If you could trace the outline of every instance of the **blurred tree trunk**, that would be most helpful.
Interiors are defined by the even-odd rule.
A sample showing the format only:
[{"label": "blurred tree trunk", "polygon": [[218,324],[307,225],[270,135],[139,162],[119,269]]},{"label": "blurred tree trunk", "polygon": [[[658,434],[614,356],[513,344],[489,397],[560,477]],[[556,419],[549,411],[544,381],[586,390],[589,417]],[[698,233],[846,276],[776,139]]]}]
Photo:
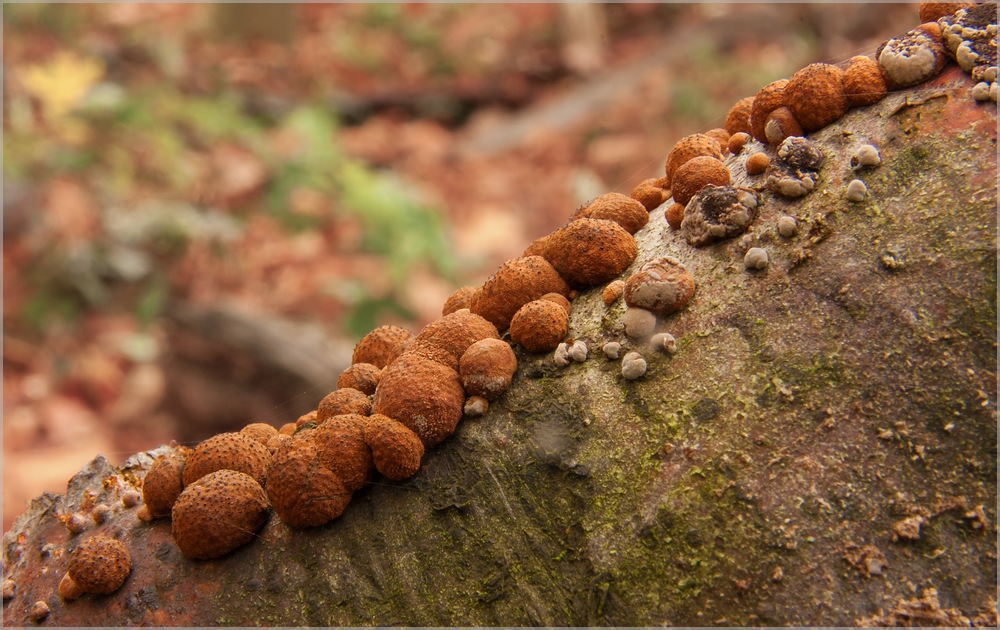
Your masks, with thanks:
[{"label": "blurred tree trunk", "polygon": [[595,3],[564,3],[559,5],[563,40],[562,53],[565,65],[579,75],[590,75],[604,68],[606,60],[606,45],[608,37],[604,5]]},{"label": "blurred tree trunk", "polygon": [[[273,516],[252,543],[216,561],[188,561],[173,544],[168,520],[144,525],[119,505],[120,488],[137,483],[152,459],[144,453],[114,471],[101,456],[71,482],[67,496],[43,495],[4,537],[4,575],[18,585],[4,611],[6,624],[28,625],[28,611],[39,599],[48,603],[52,625],[691,625],[996,624],[996,107],[972,101],[970,80],[953,65],[939,79],[857,111],[812,136],[828,156],[816,190],[799,201],[763,196],[754,232],[772,259],[766,271],[746,272],[735,240],[694,251],[653,211],[650,224],[636,235],[641,250],[634,267],[663,254],[679,257],[699,282],[690,306],[662,323],[679,341],[675,356],[639,346],[650,367],[643,379],[631,382],[599,351],[605,341],[621,339],[621,304],[604,307],[599,288],[581,293],[572,306],[571,335],[590,344],[590,360],[560,370],[549,356],[522,355],[512,388],[481,418],[462,421],[455,435],[426,455],[423,469],[406,484],[373,484],[357,492],[343,516],[324,527],[296,532]],[[63,603],[55,593],[74,539],[57,519],[96,501],[118,506],[102,529],[118,533],[131,549],[134,569],[122,589],[110,596]],[[880,148],[882,166],[857,173],[850,171],[851,151],[866,141]],[[847,182],[857,176],[868,182],[869,198],[857,205],[844,199]],[[789,240],[777,236],[774,223],[785,213],[798,217],[798,233]],[[737,185],[761,186],[743,172],[747,151],[728,159]]]}]

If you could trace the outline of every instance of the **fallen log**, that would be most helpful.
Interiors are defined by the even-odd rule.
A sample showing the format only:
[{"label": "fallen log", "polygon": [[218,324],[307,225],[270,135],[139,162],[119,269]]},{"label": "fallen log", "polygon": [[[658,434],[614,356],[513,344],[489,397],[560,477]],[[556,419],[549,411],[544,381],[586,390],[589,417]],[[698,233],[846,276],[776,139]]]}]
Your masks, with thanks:
[{"label": "fallen log", "polygon": [[[4,538],[4,624],[29,626],[37,601],[48,607],[45,625],[692,625],[996,624],[996,176],[996,106],[973,101],[971,79],[952,65],[939,78],[850,113],[811,137],[827,154],[814,192],[789,202],[763,192],[753,232],[770,257],[766,269],[747,271],[736,239],[694,250],[665,223],[662,206],[636,236],[640,254],[623,278],[653,257],[677,256],[698,282],[688,308],[665,317],[660,325],[677,339],[675,355],[628,341],[649,362],[646,374],[634,382],[600,352],[604,342],[624,340],[621,303],[604,306],[600,287],[580,293],[571,307],[570,335],[589,344],[589,359],[560,368],[550,355],[521,354],[512,386],[481,418],[463,420],[454,436],[426,453],[421,471],[407,483],[376,482],[357,492],[343,516],[323,527],[296,531],[272,515],[253,542],[213,561],[187,560],[172,541],[169,519],[144,523],[122,502],[166,445],[113,468],[100,456],[70,482],[67,494],[36,498]],[[134,566],[123,587],[112,595],[63,601],[57,592],[69,549],[95,529],[117,537],[128,545]],[[102,503],[111,508],[106,520],[73,535],[64,523]],[[881,166],[855,172],[849,163],[854,147],[867,143],[879,148]],[[762,179],[744,175],[745,151],[728,159],[736,184],[763,190]],[[849,180],[864,179],[869,193],[859,204],[845,198]],[[779,236],[776,224],[786,214],[798,219],[794,236]]]}]

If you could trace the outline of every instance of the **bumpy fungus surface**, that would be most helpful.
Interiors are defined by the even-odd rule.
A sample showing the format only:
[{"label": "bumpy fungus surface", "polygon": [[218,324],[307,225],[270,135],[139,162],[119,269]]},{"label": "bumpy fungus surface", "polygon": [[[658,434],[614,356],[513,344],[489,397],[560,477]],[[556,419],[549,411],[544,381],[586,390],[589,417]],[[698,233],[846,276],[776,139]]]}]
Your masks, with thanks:
[{"label": "bumpy fungus surface", "polygon": [[414,337],[404,345],[404,350],[401,356],[405,355],[418,357],[432,361],[455,371],[458,371],[458,358],[451,352],[437,344],[427,340],[423,340],[417,341]]},{"label": "bumpy fungus surface", "polygon": [[123,584],[131,570],[131,558],[125,543],[103,535],[94,535],[80,542],[69,555],[67,565],[67,574],[82,592],[104,595],[110,594],[118,590]]},{"label": "bumpy fungus surface", "polygon": [[[472,298],[471,312],[479,315],[491,323],[500,331],[507,330],[513,316],[521,306],[548,293],[553,292],[565,295],[569,294],[569,287],[548,259],[538,255],[532,255],[526,252],[524,257],[507,261],[490,276],[476,295]],[[620,231],[624,232],[617,224],[613,224]]]},{"label": "bumpy fungus surface", "polygon": [[462,356],[459,363],[459,373],[464,390],[470,396],[480,396],[490,401],[494,400],[507,389],[517,368],[517,358],[507,342],[497,339],[483,339],[471,345]]},{"label": "bumpy fungus surface", "polygon": [[261,443],[266,445],[268,441],[278,433],[277,428],[265,423],[253,423],[244,427],[240,432],[241,433],[256,440]]},{"label": "bumpy fungus surface", "polygon": [[[730,141],[732,141],[732,136],[741,133],[749,134],[752,128],[750,122],[754,97],[746,97],[736,102],[729,111],[726,118],[724,126],[727,131],[731,134]],[[729,148],[731,152],[734,152],[731,142]]]},{"label": "bumpy fungus surface", "polygon": [[683,138],[677,142],[668,155],[665,167],[667,182],[673,192],[673,179],[677,170],[688,161],[697,157],[706,156],[721,160],[723,156],[719,142],[714,138],[705,134],[693,134]]},{"label": "bumpy fungus surface", "polygon": [[371,450],[364,438],[364,428],[368,416],[350,414],[332,417],[314,430],[311,437],[319,453],[321,464],[339,477],[350,492],[358,490],[371,480],[374,467]]},{"label": "bumpy fungus surface", "polygon": [[735,237],[745,231],[754,218],[757,205],[756,193],[749,189],[709,185],[694,197],[685,210],[685,217],[682,223],[681,230],[688,243],[699,248],[720,239]]},{"label": "bumpy fungus surface", "polygon": [[686,205],[695,194],[707,185],[712,184],[722,186],[729,184],[731,176],[729,171],[725,164],[718,159],[707,156],[699,156],[689,160],[679,167],[674,174],[673,178],[672,191],[675,202]]},{"label": "bumpy fungus surface", "polygon": [[780,146],[777,152],[777,159],[770,163],[767,173],[767,188],[773,192],[789,198],[801,197],[812,191],[818,178],[818,171],[825,161],[825,156],[820,148],[809,140],[799,137],[788,137]]},{"label": "bumpy fungus surface", "polygon": [[401,422],[417,434],[426,448],[435,446],[451,434],[462,417],[465,397],[457,372],[438,363],[414,355],[404,354],[386,369],[374,398],[373,413],[387,416]]},{"label": "bumpy fungus surface", "polygon": [[471,302],[473,294],[480,288],[477,286],[465,286],[458,289],[453,293],[449,297],[445,302],[442,309],[442,316],[450,314],[461,309],[467,309],[471,307]]},{"label": "bumpy fungus surface", "polygon": [[381,372],[381,368],[369,363],[355,363],[344,370],[338,379],[337,384],[337,388],[352,388],[361,392],[366,395],[370,395],[374,394]]},{"label": "bumpy fungus surface", "polygon": [[771,112],[781,106],[785,105],[783,93],[789,81],[783,79],[768,84],[759,90],[752,103],[750,122],[751,126],[751,135],[760,142],[767,142],[766,138],[765,129],[767,118]]},{"label": "bumpy fungus surface", "polygon": [[625,302],[630,308],[635,307],[647,310],[661,316],[677,311],[687,305],[694,293],[695,283],[693,278],[686,268],[678,259],[669,256],[653,260],[646,263],[626,281],[624,289]]},{"label": "bumpy fungus surface", "polygon": [[794,73],[783,90],[783,100],[803,129],[808,132],[815,131],[839,119],[847,111],[849,104],[843,85],[844,72],[836,66],[824,63],[813,63]]},{"label": "bumpy fungus surface", "polygon": [[388,417],[380,415],[373,415],[365,430],[365,438],[370,446],[373,455],[374,465],[379,472],[390,480],[399,481],[409,478],[419,470],[421,459],[424,453],[424,445],[418,436],[411,430],[402,424]]},{"label": "bumpy fungus surface", "polygon": [[512,341],[520,344],[530,352],[546,352],[554,349],[566,335],[568,331],[568,317],[566,311],[557,304],[546,300],[536,300],[525,305],[516,313],[511,322],[510,333]]},{"label": "bumpy fungus surface", "polygon": [[843,85],[850,105],[854,107],[871,105],[883,98],[887,92],[887,87],[879,63],[867,56],[857,56],[852,58],[844,72]]},{"label": "bumpy fungus surface", "polygon": [[249,475],[261,485],[265,483],[267,467],[270,459],[270,454],[265,446],[250,436],[239,433],[223,433],[204,440],[186,459],[182,474],[184,486],[187,487],[205,475],[221,470],[229,470],[241,472]]},{"label": "bumpy fungus surface", "polygon": [[958,3],[950,2],[922,2],[918,4],[918,13],[921,23],[935,21],[947,15],[953,14],[960,9],[973,7],[975,3],[962,2]]},{"label": "bumpy fungus surface", "polygon": [[352,388],[342,388],[332,392],[322,399],[316,411],[315,421],[320,424],[335,416],[347,414],[357,414],[365,416],[370,415],[372,405],[367,395],[360,391]]},{"label": "bumpy fungus surface", "polygon": [[310,439],[296,436],[280,446],[276,452],[270,469],[267,495],[278,517],[289,526],[298,528],[315,527],[326,523],[340,516],[350,501],[351,493],[338,476],[322,465],[318,450]]},{"label": "bumpy fungus surface", "polygon": [[647,212],[652,211],[666,200],[663,189],[656,183],[657,179],[647,179],[636,186],[630,193],[630,197],[640,203],[645,208]]},{"label": "bumpy fungus surface", "polygon": [[[525,255],[538,254],[548,261],[562,279],[572,287],[588,288],[602,284],[616,277],[631,264],[638,252],[635,239],[615,222],[606,220],[585,218],[576,220],[535,242],[526,250]],[[565,295],[565,291],[554,291]]]},{"label": "bumpy fungus surface", "polygon": [[174,505],[172,511],[172,533],[177,546],[186,557],[197,559],[211,559],[225,554],[251,541],[259,528],[266,522],[269,512],[267,497],[259,483],[252,476],[232,470],[217,470],[186,486]]},{"label": "bumpy fungus surface", "polygon": [[890,39],[881,46],[875,55],[883,70],[887,85],[892,89],[898,89],[919,84],[937,76],[942,70],[946,61],[945,49],[941,41],[921,29],[914,29],[907,32],[903,37]]},{"label": "bumpy fungus surface", "polygon": [[648,223],[648,211],[644,205],[635,199],[618,193],[609,193],[596,198],[580,208],[571,215],[569,222],[582,218],[603,219],[613,221],[619,225],[630,234],[634,234]]},{"label": "bumpy fungus surface", "polygon": [[142,488],[143,499],[149,514],[153,517],[166,516],[170,513],[174,503],[184,488],[182,477],[185,461],[184,457],[179,454],[158,459],[152,466],[143,479]]},{"label": "bumpy fungus surface", "polygon": [[567,313],[569,315],[572,309],[572,304],[566,297],[556,293],[550,293],[542,296],[540,299],[550,301],[562,307]]},{"label": "bumpy fungus surface", "polygon": [[389,362],[400,354],[400,345],[411,336],[410,332],[397,326],[387,325],[377,328],[363,337],[355,347],[352,358],[352,364],[363,363],[368,363],[383,369]]},{"label": "bumpy fungus surface", "polygon": [[498,339],[499,335],[496,326],[483,317],[467,310],[462,309],[438,319],[426,326],[417,336],[414,343],[419,344],[425,343],[439,347],[449,353],[453,359],[453,365],[457,367],[458,362],[469,346],[478,341],[489,338]]}]

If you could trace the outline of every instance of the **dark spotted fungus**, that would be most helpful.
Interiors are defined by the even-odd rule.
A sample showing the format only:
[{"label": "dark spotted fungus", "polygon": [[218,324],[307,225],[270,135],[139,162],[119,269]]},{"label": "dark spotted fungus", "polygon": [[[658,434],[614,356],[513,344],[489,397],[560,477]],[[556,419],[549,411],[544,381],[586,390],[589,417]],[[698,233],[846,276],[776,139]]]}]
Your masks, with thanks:
[{"label": "dark spotted fungus", "polygon": [[266,522],[269,511],[267,498],[260,484],[250,475],[232,470],[217,470],[186,486],[172,508],[172,533],[177,546],[185,556],[195,559],[209,559],[223,555],[251,541],[257,530]]},{"label": "dark spotted fungus", "polygon": [[696,195],[687,206],[681,228],[683,234],[688,243],[696,247],[707,245],[717,240],[734,237],[745,231],[754,218],[757,205],[756,193],[749,189],[709,185]]}]

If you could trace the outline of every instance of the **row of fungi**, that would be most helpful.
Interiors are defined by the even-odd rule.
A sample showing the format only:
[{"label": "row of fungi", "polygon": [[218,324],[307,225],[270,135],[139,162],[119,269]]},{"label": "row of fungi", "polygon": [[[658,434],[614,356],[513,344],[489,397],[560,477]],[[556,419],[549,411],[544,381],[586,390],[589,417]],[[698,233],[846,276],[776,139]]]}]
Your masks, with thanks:
[{"label": "row of fungi", "polygon": [[[773,158],[763,151],[752,154],[744,161],[747,174],[754,176],[766,173],[766,187],[773,193],[793,199],[807,194],[813,189],[823,158],[820,150],[802,137],[839,120],[850,108],[872,105],[884,97],[888,91],[912,87],[938,76],[950,57],[980,83],[973,92],[978,101],[996,97],[996,5],[925,3],[920,5],[921,25],[878,46],[874,59],[862,55],[851,58],[844,69],[827,63],[812,63],[787,78],[765,85],[756,95],[739,100],[729,111],[724,127],[686,137],[677,143],[667,158],[665,178],[644,181],[631,192],[635,199],[654,199],[657,186],[664,201],[672,196],[673,202],[664,212],[670,227],[682,231],[689,243],[697,247],[716,240],[705,236],[703,217],[716,215],[721,192],[710,187],[728,187],[731,173],[723,162],[727,154],[739,154],[752,138],[777,149]],[[715,232],[727,231],[726,238],[742,231],[737,222],[716,222]],[[715,201],[698,196],[706,188]],[[855,201],[860,193],[851,190],[847,198]],[[736,211],[739,219],[743,213],[729,203],[725,205]],[[697,218],[684,224],[692,213]]]},{"label": "row of fungi", "polygon": [[273,510],[284,523],[299,528],[320,526],[342,515],[353,494],[371,481],[376,471],[391,481],[403,481],[418,472],[424,452],[452,434],[469,403],[483,408],[507,389],[518,364],[514,353],[490,322],[464,308],[434,321],[416,336],[396,326],[383,326],[366,335],[356,346],[350,367],[338,378],[338,388],[322,400],[317,409],[280,429],[256,422],[237,432],[219,434],[190,449],[182,447],[155,462],[144,478],[142,520],[171,516],[174,541],[185,556],[198,559],[215,558],[249,542]]}]

